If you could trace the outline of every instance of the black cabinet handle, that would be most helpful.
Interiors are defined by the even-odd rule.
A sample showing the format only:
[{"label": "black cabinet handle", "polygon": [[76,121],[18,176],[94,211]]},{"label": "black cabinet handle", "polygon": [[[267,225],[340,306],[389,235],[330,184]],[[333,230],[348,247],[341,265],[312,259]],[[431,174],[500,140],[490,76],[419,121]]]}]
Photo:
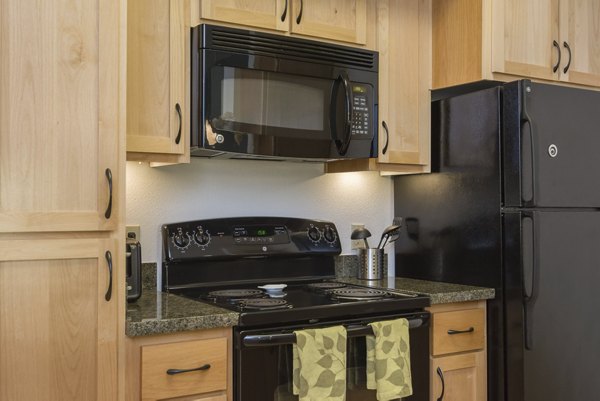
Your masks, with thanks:
[{"label": "black cabinet handle", "polygon": [[177,136],[174,143],[179,144],[181,139],[182,125],[182,112],[179,103],[176,103],[175,108],[179,118],[179,127]]},{"label": "black cabinet handle", "polygon": [[165,372],[169,375],[173,375],[190,372],[197,371],[204,371],[210,369],[211,365],[210,364],[206,364],[197,368],[187,369],[169,369]]},{"label": "black cabinet handle", "polygon": [[297,24],[300,24],[302,18],[303,6],[303,0],[300,0],[300,10],[296,20]]},{"label": "black cabinet handle", "polygon": [[445,390],[445,383],[444,379],[443,372],[439,366],[436,371],[441,380],[442,386],[442,390],[441,394],[439,398],[437,398],[437,401],[442,401],[444,396]]},{"label": "black cabinet handle", "polygon": [[389,143],[389,132],[388,127],[385,121],[382,121],[382,125],[385,131],[386,135],[386,139],[385,144],[382,150],[382,154],[385,154],[387,151]]},{"label": "black cabinet handle", "polygon": [[555,39],[553,42],[553,46],[557,48],[558,52],[558,60],[556,64],[553,68],[553,72],[556,73],[559,67],[561,60],[561,50],[557,41]]},{"label": "black cabinet handle", "polygon": [[475,331],[474,327],[469,327],[468,329],[462,330],[455,330],[451,329],[447,331],[447,334],[450,335],[462,334],[471,333]]},{"label": "black cabinet handle", "polygon": [[563,44],[564,47],[568,50],[569,58],[567,63],[563,70],[563,73],[567,73],[567,72],[569,69],[571,62],[572,55],[570,47],[566,41],[564,41]]},{"label": "black cabinet handle", "polygon": [[113,272],[112,259],[112,255],[110,251],[106,251],[105,256],[107,262],[109,273],[109,280],[108,287],[107,291],[105,295],[105,299],[106,301],[110,301],[112,297],[112,286]]},{"label": "black cabinet handle", "polygon": [[111,217],[112,211],[113,186],[112,173],[110,167],[105,170],[105,175],[107,179],[109,188],[109,199],[106,211],[105,212],[105,218],[108,219]]},{"label": "black cabinet handle", "polygon": [[285,0],[285,4],[283,14],[281,16],[281,20],[282,22],[285,21],[287,13],[288,4],[288,0]]}]

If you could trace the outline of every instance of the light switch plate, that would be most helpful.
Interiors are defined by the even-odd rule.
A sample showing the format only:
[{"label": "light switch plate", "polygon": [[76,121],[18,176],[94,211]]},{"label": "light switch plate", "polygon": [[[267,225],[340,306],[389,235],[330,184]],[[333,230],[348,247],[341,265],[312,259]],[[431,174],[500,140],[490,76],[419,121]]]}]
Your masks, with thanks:
[{"label": "light switch plate", "polygon": [[135,239],[140,242],[140,225],[127,225],[126,228],[126,238],[132,238],[132,234],[133,234]]}]

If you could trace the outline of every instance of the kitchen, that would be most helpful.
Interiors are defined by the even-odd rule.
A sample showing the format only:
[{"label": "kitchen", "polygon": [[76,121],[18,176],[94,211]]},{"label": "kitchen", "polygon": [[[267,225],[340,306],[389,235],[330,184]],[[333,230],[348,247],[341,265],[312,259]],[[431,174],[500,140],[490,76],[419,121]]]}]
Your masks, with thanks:
[{"label": "kitchen", "polygon": [[[126,4],[104,2],[87,14],[73,5],[86,18],[103,22],[89,24],[81,40],[75,33],[55,45],[55,29],[78,30],[77,13],[61,13],[63,5],[47,4],[42,8],[18,6],[8,1],[2,3],[3,53],[22,55],[22,48],[35,49],[36,58],[2,57],[2,186],[2,274],[1,284],[2,338],[2,399],[125,399],[125,385],[121,379],[127,369],[124,336],[125,329],[124,280],[114,279],[113,295],[108,293],[108,267],[113,261],[114,277],[123,277],[125,224],[141,224],[144,262],[161,262],[159,228],[162,223],[217,217],[261,214],[329,219],[337,225],[343,254],[349,254],[351,223],[366,223],[376,236],[394,217],[393,178],[379,176],[379,171],[322,175],[322,164],[192,159],[191,163],[154,168],[130,160],[125,167],[125,120],[117,116],[131,115],[124,85],[117,85],[126,73],[122,61],[126,52],[123,29],[132,23],[125,15]],[[418,41],[398,41],[415,47],[389,55],[421,62],[433,54],[433,86],[439,87],[486,78],[510,80],[520,76],[595,86],[599,85],[593,61],[586,72],[573,39],[559,40],[563,60],[558,73],[552,71],[559,53],[555,47],[542,45],[530,65],[548,63],[550,68],[524,68],[525,63],[514,62],[521,49],[503,44],[512,60],[501,66],[488,54],[490,43],[489,16],[494,6],[494,17],[506,12],[497,2],[444,2],[458,7],[433,7],[433,52],[419,51]],[[388,126],[407,124],[410,137],[389,146],[409,146],[410,152],[380,153],[379,160],[370,159],[327,165],[328,171],[380,170],[385,174],[427,170],[428,161],[424,153],[414,156],[422,146],[430,147],[426,136],[419,136],[423,131],[428,133],[428,107],[419,107],[419,95],[408,100],[397,92],[380,93],[380,116],[388,115]],[[419,65],[389,62],[395,68],[411,68],[401,77],[388,71],[389,77],[414,96],[420,89],[405,82],[419,82],[420,74],[430,76],[425,62]],[[24,28],[26,19],[42,21],[49,15],[62,15],[56,21],[12,35],[7,28],[19,20]],[[478,43],[479,54],[469,53],[440,63],[439,57],[462,53],[460,48],[446,54],[443,50]],[[540,21],[549,14],[553,31],[558,13],[553,7],[548,14],[540,6],[529,11]],[[98,355],[91,364],[72,357],[71,346],[77,346],[81,354]],[[41,58],[57,68],[31,71],[31,62]],[[182,3],[189,13],[200,12],[197,2],[171,1],[171,7]],[[452,34],[470,39],[463,41],[446,40],[444,48],[434,46],[436,37],[452,38]],[[40,311],[30,319],[15,319],[14,311]],[[574,2],[560,1],[561,30],[564,25],[565,13]],[[574,54],[571,71],[563,71],[570,58],[563,42],[571,44]],[[172,132],[177,133],[177,113],[166,111]],[[408,17],[405,25],[417,30],[424,28]],[[81,288],[63,295],[51,288]],[[72,316],[98,316],[84,324]],[[57,358],[67,364],[53,370],[49,368]],[[431,396],[437,400],[441,389],[437,380]],[[466,15],[461,5],[480,5]],[[389,267],[393,268],[395,254],[388,249]],[[304,1],[305,17],[311,15],[310,2]],[[174,162],[173,157],[161,156],[156,162]],[[32,83],[26,90],[20,89],[19,80]],[[40,367],[31,371],[23,361],[31,362]],[[459,20],[465,24],[443,24],[444,20]],[[578,30],[574,36],[591,47]],[[87,372],[85,384],[75,371]],[[277,5],[277,17],[283,14],[283,2]],[[298,11],[299,1],[295,1],[288,12]],[[480,19],[480,24],[469,24],[465,18]],[[398,107],[402,116],[383,107]],[[33,136],[33,131],[49,133],[45,137]],[[51,379],[50,370],[60,377],[69,380]],[[6,383],[21,383],[19,391]],[[20,332],[19,343],[9,334]],[[408,50],[415,51],[416,57],[406,57]],[[466,75],[449,77],[454,70]],[[465,62],[470,56],[482,62]],[[427,110],[426,119],[415,119]],[[90,268],[76,275],[83,265]],[[32,118],[31,107],[40,118]],[[210,191],[193,190],[209,186]],[[65,102],[45,102],[57,98]],[[538,46],[533,39],[527,46]],[[66,325],[52,325],[66,320]],[[30,287],[33,276],[36,288]],[[21,385],[34,382],[39,386]]]}]

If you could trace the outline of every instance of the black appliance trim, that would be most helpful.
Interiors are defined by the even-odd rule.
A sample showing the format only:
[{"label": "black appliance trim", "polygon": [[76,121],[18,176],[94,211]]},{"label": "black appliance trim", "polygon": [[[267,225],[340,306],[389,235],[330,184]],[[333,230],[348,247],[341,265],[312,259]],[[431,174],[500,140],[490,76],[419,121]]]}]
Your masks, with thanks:
[{"label": "black appliance trim", "polygon": [[375,52],[350,47],[342,46],[302,39],[293,38],[253,31],[229,28],[204,24],[202,26],[203,40],[198,43],[199,49],[205,48],[229,51],[247,54],[259,55],[296,60],[309,60],[321,63],[348,66],[376,71],[378,67],[378,60]]}]

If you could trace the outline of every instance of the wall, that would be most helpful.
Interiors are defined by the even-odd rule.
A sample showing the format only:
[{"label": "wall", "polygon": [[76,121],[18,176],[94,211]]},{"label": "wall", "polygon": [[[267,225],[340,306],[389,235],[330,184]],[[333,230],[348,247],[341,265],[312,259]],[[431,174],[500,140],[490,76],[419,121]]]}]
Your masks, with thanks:
[{"label": "wall", "polygon": [[[301,217],[329,220],[336,224],[342,242],[343,254],[351,254],[350,243],[351,223],[364,223],[375,238],[371,239],[371,246],[376,246],[381,231],[393,221],[393,183],[390,177],[381,177],[375,172],[345,173],[324,175],[322,163],[302,163],[244,160],[212,160],[193,158],[190,165],[179,165],[154,168],[135,162],[127,162],[126,205],[126,221],[128,225],[137,224],[141,225],[142,258],[144,262],[161,262],[160,224],[206,218],[263,215]],[[389,253],[390,271],[393,264],[393,252]]]}]

